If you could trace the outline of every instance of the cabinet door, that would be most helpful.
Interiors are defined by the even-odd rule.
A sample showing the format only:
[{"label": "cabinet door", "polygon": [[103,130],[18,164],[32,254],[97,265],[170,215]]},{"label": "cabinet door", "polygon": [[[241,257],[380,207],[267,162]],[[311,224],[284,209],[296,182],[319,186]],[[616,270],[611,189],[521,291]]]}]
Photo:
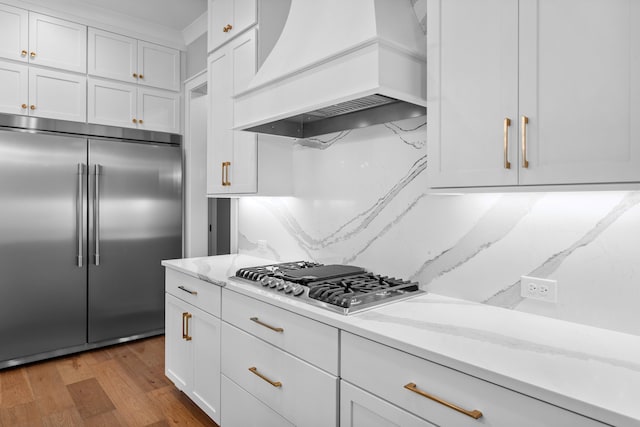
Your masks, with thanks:
[{"label": "cabinet door", "polygon": [[28,66],[9,62],[0,62],[0,112],[11,114],[28,114],[28,104],[29,100],[28,95]]},{"label": "cabinet door", "polygon": [[208,51],[211,52],[240,34],[252,26],[257,23],[257,0],[209,0],[209,12]]},{"label": "cabinet door", "polygon": [[[257,134],[250,132],[229,130],[233,135],[233,156],[230,167],[230,180],[229,191],[233,193],[253,193],[257,191]],[[248,85],[255,74],[257,68],[256,31],[252,30],[238,38],[231,46],[233,86],[233,95],[243,91]],[[233,126],[233,117],[228,125],[230,130]],[[233,111],[233,99],[230,106]]]},{"label": "cabinet door", "polygon": [[82,73],[86,73],[87,67],[87,33],[86,26],[36,13],[29,12],[29,39],[30,63]]},{"label": "cabinet door", "polygon": [[117,34],[104,31],[93,28],[88,28],[88,74],[91,75],[133,83],[137,83],[137,60],[138,56],[137,51],[137,40]]},{"label": "cabinet door", "polygon": [[636,125],[640,111],[640,27],[636,24],[640,18],[640,2],[632,0],[592,0],[587,2],[576,0],[529,0],[520,2],[520,115],[528,117],[527,134],[527,153],[529,167],[520,171],[520,184],[551,184],[640,181],[640,128]]},{"label": "cabinet door", "polygon": [[182,313],[189,313],[192,306],[177,298],[169,294],[165,294],[165,374],[176,386],[180,390],[187,392],[189,387],[193,381],[193,347],[184,337],[186,317]]},{"label": "cabinet door", "polygon": [[75,74],[29,67],[29,93],[30,115],[40,117],[83,122],[86,122],[86,104],[87,80],[85,76]]},{"label": "cabinet door", "polygon": [[176,133],[180,133],[180,94],[161,90],[138,87],[138,93],[137,110],[138,128]]},{"label": "cabinet door", "polygon": [[[428,2],[427,27],[429,44],[427,64],[428,68],[428,116],[429,186],[436,187],[514,185],[518,183],[517,147],[518,79],[518,30],[517,25],[518,3],[510,0],[434,0]],[[505,119],[511,120],[505,136]],[[505,137],[508,137],[508,145],[505,150]]]},{"label": "cabinet door", "polygon": [[149,86],[176,91],[180,90],[180,51],[166,47],[142,41],[138,41],[138,83],[142,85]]},{"label": "cabinet door", "polygon": [[0,57],[24,62],[28,62],[28,11],[3,4],[0,4]]},{"label": "cabinet door", "polygon": [[344,381],[340,381],[340,423],[341,427],[394,427],[398,426],[411,427],[434,427],[434,425],[403,410],[367,392]]},{"label": "cabinet door", "polygon": [[137,89],[135,85],[120,83],[92,78],[88,78],[88,122],[93,123],[114,126],[137,128],[137,124],[132,121],[136,118]]},{"label": "cabinet door", "polygon": [[212,418],[216,423],[220,423],[220,319],[196,308],[192,309],[193,316],[189,324],[192,338],[193,352],[193,382],[191,387],[190,396],[196,404]]}]

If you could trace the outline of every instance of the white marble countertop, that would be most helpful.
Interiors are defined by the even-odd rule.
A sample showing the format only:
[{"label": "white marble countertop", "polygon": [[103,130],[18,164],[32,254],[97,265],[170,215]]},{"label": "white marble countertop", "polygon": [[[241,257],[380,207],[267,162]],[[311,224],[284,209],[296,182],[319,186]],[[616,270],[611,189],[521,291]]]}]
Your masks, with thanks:
[{"label": "white marble countertop", "polygon": [[640,426],[640,337],[437,295],[428,294],[348,316],[337,314],[249,284],[229,279],[238,268],[271,263],[275,261],[240,254],[201,258],[163,261],[164,266],[256,298],[345,330],[536,398],[617,426]]}]

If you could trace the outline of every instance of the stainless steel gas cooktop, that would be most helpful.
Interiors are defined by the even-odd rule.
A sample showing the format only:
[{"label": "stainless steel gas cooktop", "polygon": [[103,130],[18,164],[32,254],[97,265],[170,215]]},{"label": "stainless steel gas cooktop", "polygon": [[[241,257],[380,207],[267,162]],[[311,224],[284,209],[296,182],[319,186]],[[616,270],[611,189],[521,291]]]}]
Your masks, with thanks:
[{"label": "stainless steel gas cooktop", "polygon": [[350,314],[393,302],[410,298],[425,293],[418,288],[418,283],[379,275],[369,272],[359,267],[344,265],[325,265],[304,261],[299,261],[243,268],[238,270],[235,277],[287,296],[343,314]]}]

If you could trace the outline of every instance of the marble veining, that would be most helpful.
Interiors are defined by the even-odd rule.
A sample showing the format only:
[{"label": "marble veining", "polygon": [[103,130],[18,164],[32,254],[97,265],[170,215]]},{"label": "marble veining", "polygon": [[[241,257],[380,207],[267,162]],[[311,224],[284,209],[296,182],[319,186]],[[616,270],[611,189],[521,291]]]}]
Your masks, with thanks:
[{"label": "marble veining", "polygon": [[[384,274],[418,281],[429,292],[639,335],[640,331],[636,307],[640,296],[640,249],[632,237],[640,234],[640,192],[625,191],[566,193],[506,193],[451,195],[431,195],[428,190],[425,117],[358,129],[318,138],[313,144],[324,144],[325,149],[319,150],[300,141],[294,149],[294,197],[274,198],[242,198],[239,203],[239,249],[241,253],[280,260],[307,259],[319,262],[354,264]],[[553,305],[521,299],[519,277],[523,275],[559,280],[559,302]],[[257,244],[258,240],[267,240],[266,247]]]}]

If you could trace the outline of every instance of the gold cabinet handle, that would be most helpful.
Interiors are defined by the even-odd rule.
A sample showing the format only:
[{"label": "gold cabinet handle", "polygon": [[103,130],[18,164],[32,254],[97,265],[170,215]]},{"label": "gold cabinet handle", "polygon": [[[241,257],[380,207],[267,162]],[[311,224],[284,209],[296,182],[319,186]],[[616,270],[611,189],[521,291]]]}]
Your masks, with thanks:
[{"label": "gold cabinet handle", "polygon": [[521,130],[522,146],[523,168],[528,168],[529,164],[527,157],[527,125],[529,121],[528,116],[521,116]]},{"label": "gold cabinet handle", "polygon": [[27,107],[27,104],[21,104],[21,108],[23,109],[27,109],[28,105]]},{"label": "gold cabinet handle", "polygon": [[144,75],[143,74],[139,74],[139,78],[142,79],[144,78]]},{"label": "gold cabinet handle", "polygon": [[251,317],[250,320],[273,331],[281,333],[285,330],[284,329],[280,327],[275,327],[265,323],[259,320],[258,317]]},{"label": "gold cabinet handle", "polygon": [[21,56],[25,57],[28,53],[26,50],[22,50],[21,52]]},{"label": "gold cabinet handle", "polygon": [[192,317],[191,313],[186,312],[182,312],[182,338],[188,341],[192,340],[192,338],[189,334],[189,321]]},{"label": "gold cabinet handle", "polygon": [[36,106],[34,105],[30,105],[30,109],[33,110],[37,109],[36,108]]},{"label": "gold cabinet handle", "polygon": [[30,55],[31,58],[35,58],[36,54],[35,52],[31,52]]},{"label": "gold cabinet handle", "polygon": [[134,123],[138,123],[138,120],[135,118],[133,118],[132,121]]},{"label": "gold cabinet handle", "polygon": [[468,416],[475,419],[478,419],[483,416],[482,412],[478,410],[469,411],[444,400],[440,398],[425,392],[417,388],[417,385],[414,383],[408,383],[403,387],[419,395],[434,401],[452,409]]},{"label": "gold cabinet handle", "polygon": [[182,286],[178,286],[179,289],[192,295],[198,295],[198,293],[197,291],[193,291],[188,289],[181,285]]},{"label": "gold cabinet handle", "polygon": [[230,186],[231,184],[229,181],[229,168],[231,164],[231,162],[222,162],[222,185],[225,186]]},{"label": "gold cabinet handle", "polygon": [[138,122],[139,124],[143,124],[143,122],[144,124],[143,119],[139,119]]},{"label": "gold cabinet handle", "polygon": [[503,135],[503,141],[504,163],[504,167],[505,169],[509,169],[511,168],[511,164],[508,159],[508,133],[511,122],[510,118],[505,118],[504,120]]},{"label": "gold cabinet handle", "polygon": [[138,78],[138,74],[136,73],[134,73],[132,74],[134,78]]},{"label": "gold cabinet handle", "polygon": [[227,33],[228,32],[231,30],[232,30],[233,26],[231,24],[227,24],[224,28],[223,26],[223,32]]},{"label": "gold cabinet handle", "polygon": [[268,378],[262,374],[258,372],[256,367],[251,367],[247,369],[265,381],[269,383],[274,387],[278,388],[282,386],[282,383],[278,381],[273,381]]}]

